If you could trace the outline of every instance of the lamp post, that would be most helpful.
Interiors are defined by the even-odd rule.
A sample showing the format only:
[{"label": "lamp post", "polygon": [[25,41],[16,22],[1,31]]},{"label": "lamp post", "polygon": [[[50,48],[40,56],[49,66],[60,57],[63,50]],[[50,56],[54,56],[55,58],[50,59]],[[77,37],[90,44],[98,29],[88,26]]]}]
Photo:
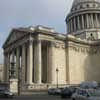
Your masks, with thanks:
[{"label": "lamp post", "polygon": [[57,87],[58,89],[58,74],[59,70],[60,69],[56,68],[56,75]]}]

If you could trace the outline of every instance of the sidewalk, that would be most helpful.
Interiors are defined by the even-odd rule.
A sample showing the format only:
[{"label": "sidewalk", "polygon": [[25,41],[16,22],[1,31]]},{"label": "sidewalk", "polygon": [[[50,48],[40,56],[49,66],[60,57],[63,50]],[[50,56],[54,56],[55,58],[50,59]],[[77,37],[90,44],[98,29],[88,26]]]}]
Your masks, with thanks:
[{"label": "sidewalk", "polygon": [[28,92],[22,92],[21,95],[28,95],[41,94],[48,94],[48,92],[47,91],[43,92],[45,91],[33,91],[35,92],[30,91]]}]

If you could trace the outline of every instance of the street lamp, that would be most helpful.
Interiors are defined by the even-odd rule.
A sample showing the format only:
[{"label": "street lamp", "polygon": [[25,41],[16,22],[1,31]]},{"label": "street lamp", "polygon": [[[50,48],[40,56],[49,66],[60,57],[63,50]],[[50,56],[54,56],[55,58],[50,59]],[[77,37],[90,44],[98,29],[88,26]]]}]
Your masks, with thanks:
[{"label": "street lamp", "polygon": [[58,87],[58,74],[59,70],[60,69],[56,68],[56,75],[57,85],[57,89]]}]

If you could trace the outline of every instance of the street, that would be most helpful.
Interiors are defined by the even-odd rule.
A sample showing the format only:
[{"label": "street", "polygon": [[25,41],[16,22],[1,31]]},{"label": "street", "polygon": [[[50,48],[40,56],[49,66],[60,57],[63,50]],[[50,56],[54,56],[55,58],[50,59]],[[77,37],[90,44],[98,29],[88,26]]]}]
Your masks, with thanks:
[{"label": "street", "polygon": [[0,98],[0,100],[68,100],[66,99],[61,99],[60,96],[54,96],[46,94],[32,94],[34,95],[23,96],[25,95],[21,96],[17,96],[13,98],[8,98],[10,99],[6,98],[8,99],[4,98]]}]

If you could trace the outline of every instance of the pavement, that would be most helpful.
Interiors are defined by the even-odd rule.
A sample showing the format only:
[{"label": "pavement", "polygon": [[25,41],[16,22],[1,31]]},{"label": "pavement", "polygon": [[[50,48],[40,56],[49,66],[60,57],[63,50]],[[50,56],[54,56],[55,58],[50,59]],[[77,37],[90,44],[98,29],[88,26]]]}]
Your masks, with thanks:
[{"label": "pavement", "polygon": [[[44,93],[38,92],[40,93],[34,93],[30,95],[26,95],[16,96],[13,98],[0,98],[0,100],[61,100],[65,100],[60,98],[62,97],[59,96],[55,96],[49,95],[48,94],[43,92]],[[67,100],[71,100],[69,99],[64,99]]]}]

